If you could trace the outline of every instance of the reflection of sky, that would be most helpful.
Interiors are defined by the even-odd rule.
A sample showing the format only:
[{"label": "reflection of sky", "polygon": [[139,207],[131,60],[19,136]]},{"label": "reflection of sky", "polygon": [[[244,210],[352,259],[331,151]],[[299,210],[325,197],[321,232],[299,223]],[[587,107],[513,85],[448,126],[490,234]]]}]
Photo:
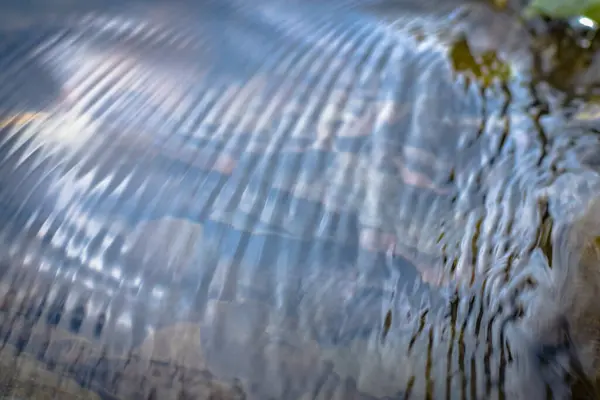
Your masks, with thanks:
[{"label": "reflection of sky", "polygon": [[584,17],[582,17],[577,20],[577,22],[580,24],[588,28],[596,28],[596,23],[592,20],[588,18]]},{"label": "reflection of sky", "polygon": [[[276,41],[269,42],[277,52],[266,51],[267,32],[241,24],[214,36],[213,46],[219,47],[216,60],[197,60],[181,51],[161,54],[161,46],[145,46],[143,41],[128,40],[119,51],[111,50],[119,40],[106,34],[57,47],[48,57],[54,78],[61,83],[70,115],[64,110],[49,122],[53,128],[44,131],[26,130],[9,138],[0,149],[0,199],[4,204],[1,219],[13,221],[12,229],[19,232],[33,214],[37,219],[29,229],[40,232],[43,249],[39,257],[49,277],[78,287],[81,293],[94,293],[92,310],[97,313],[108,307],[121,332],[137,331],[134,344],[155,327],[188,317],[215,300],[251,300],[266,303],[272,313],[286,313],[305,321],[316,337],[329,343],[374,332],[390,295],[389,282],[398,279],[401,287],[410,287],[419,280],[417,270],[400,256],[390,261],[381,247],[369,252],[359,242],[363,228],[381,229],[403,243],[434,235],[425,224],[428,217],[434,226],[442,213],[429,213],[429,201],[434,199],[444,212],[457,183],[448,181],[449,169],[463,167],[455,143],[469,143],[469,154],[479,154],[477,133],[481,100],[475,91],[466,91],[450,79],[449,67],[437,53],[422,60],[415,49],[400,46],[382,31],[373,32],[368,24],[356,23],[343,40],[330,40],[341,33],[335,23],[308,37],[283,47]],[[197,252],[205,251],[209,243],[216,244],[218,255],[186,265],[182,273],[154,259],[130,261],[123,253],[126,240],[142,222],[161,220],[169,216],[203,225],[203,237],[196,242]],[[191,65],[211,65],[210,71],[199,71]],[[32,134],[45,147],[27,143]],[[447,140],[440,140],[439,127],[443,125]],[[449,118],[456,113],[466,117],[459,122]],[[21,141],[20,153],[8,154]],[[208,21],[209,29],[219,23]]]},{"label": "reflection of sky", "polygon": [[[110,341],[123,347],[138,346],[150,333],[181,320],[202,320],[219,337],[219,325],[237,329],[232,335],[250,335],[284,319],[295,320],[298,335],[317,340],[322,347],[341,346],[379,333],[387,311],[424,309],[429,302],[444,303],[443,292],[419,283],[423,272],[401,256],[384,253],[404,245],[427,261],[440,259],[437,229],[445,221],[447,243],[472,247],[464,234],[473,224],[494,231],[516,207],[498,211],[484,225],[470,212],[489,191],[492,159],[501,152],[491,142],[504,132],[498,109],[505,107],[501,96],[483,99],[475,86],[466,89],[453,81],[447,61],[436,52],[422,58],[417,47],[399,45],[391,35],[350,18],[351,29],[333,24],[305,36],[298,30],[290,44],[269,39],[267,24],[253,28],[237,15],[235,28],[206,36],[215,40],[198,50],[198,61],[184,44],[178,53],[176,35],[157,38],[167,45],[145,45],[143,40],[115,38],[108,32],[54,49],[47,60],[65,95],[43,130],[31,126],[9,136],[0,148],[0,220],[12,222],[1,229],[19,233],[11,239],[23,253],[12,257],[27,259],[27,269],[36,270],[52,285],[69,288],[64,329],[79,304],[87,304],[84,336],[94,337],[95,321],[108,312]],[[194,224],[201,232],[185,250],[193,254],[172,263],[168,253],[189,231]],[[512,133],[506,142],[514,141],[521,152],[536,144],[528,135]],[[144,255],[127,253],[136,239],[156,248]],[[465,189],[464,214],[452,219],[460,211],[452,197]],[[178,221],[170,232],[155,228],[169,216]],[[529,126],[525,118],[513,118],[513,127],[527,133]],[[266,313],[235,313],[252,303]],[[208,21],[198,30],[222,27],[219,22]],[[367,236],[375,239],[370,250],[361,239]],[[484,118],[490,132],[479,132]],[[393,300],[393,292],[410,295]],[[126,43],[117,51],[110,50],[119,42]],[[216,6],[215,15],[229,12]],[[155,242],[145,237],[160,236]]]},{"label": "reflection of sky", "polygon": [[[501,251],[519,251],[537,234],[538,194],[533,188],[525,205],[519,194],[555,177],[550,165],[538,163],[540,138],[531,134],[537,128],[526,110],[533,99],[522,81],[510,82],[510,93],[495,93],[454,75],[437,40],[415,44],[402,26],[373,28],[370,22],[344,14],[313,30],[304,14],[250,6],[232,13],[220,2],[193,22],[201,44],[173,32],[162,35],[157,27],[137,31],[148,36],[135,38],[132,21],[111,21],[114,31],[96,20],[104,32],[63,42],[64,46],[39,48],[38,37],[23,37],[47,68],[26,62],[13,63],[0,51],[0,81],[24,89],[9,96],[0,106],[52,112],[19,127],[0,123],[0,232],[6,236],[7,249],[0,249],[0,256],[23,261],[1,278],[0,295],[10,286],[12,276],[28,270],[56,290],[68,289],[63,329],[70,329],[69,320],[85,306],[84,336],[126,347],[136,347],[153,332],[179,321],[202,320],[214,336],[238,337],[268,330],[279,321],[293,319],[298,329],[280,328],[318,341],[320,348],[341,347],[379,332],[387,311],[393,309],[394,324],[401,324],[398,310],[429,310],[423,298],[444,303],[443,291],[421,284],[422,265],[440,268],[440,237],[468,263],[475,259],[487,268]],[[571,198],[583,192],[579,184],[595,182],[593,177],[576,171],[581,180],[563,175],[547,194],[578,208]],[[582,149],[556,151],[551,140],[542,161],[577,165]],[[110,331],[99,339],[94,333],[103,313],[108,313]],[[417,255],[409,260],[390,253],[403,245]],[[177,259],[170,253],[178,244],[188,252]],[[218,17],[231,18],[232,29],[224,29]],[[169,217],[176,221],[170,230],[159,228]],[[136,239],[148,246],[135,254]],[[209,348],[220,340],[207,338],[201,333]],[[392,293],[410,294],[400,300],[392,300]],[[231,345],[234,363],[242,358]],[[254,12],[261,15],[253,24],[248,16]],[[193,236],[192,244],[179,242]],[[4,51],[14,51],[12,41]]]},{"label": "reflection of sky", "polygon": [[[370,188],[368,165],[382,144],[365,133],[350,132],[352,120],[365,124],[360,128],[383,135],[387,146],[400,139],[384,125],[393,120],[394,104],[393,93],[382,94],[378,74],[370,74],[378,59],[386,59],[391,43],[377,47],[381,34],[369,35],[366,25],[359,29],[354,47],[311,37],[320,47],[318,51],[302,44],[274,55],[272,60],[287,66],[265,80],[263,75],[243,85],[252,63],[215,62],[228,68],[203,78],[185,62],[160,62],[153,50],[135,46],[108,54],[105,47],[111,39],[101,35],[96,43],[83,41],[60,46],[46,54],[56,80],[62,81],[69,112],[84,123],[88,135],[67,134],[74,121],[54,117],[49,131],[34,138],[47,145],[51,139],[70,155],[62,165],[59,149],[45,163],[59,166],[48,173],[33,169],[34,158],[18,155],[22,164],[8,185],[26,176],[25,195],[14,189],[3,212],[14,221],[25,220],[32,211],[42,211],[36,219],[48,222],[38,228],[63,279],[80,281],[83,290],[104,291],[108,296],[122,291],[158,302],[172,290],[170,271],[125,263],[120,253],[125,233],[141,222],[170,216],[204,224],[205,241],[218,241],[221,260],[228,260],[240,294],[278,304],[299,301],[314,282],[333,280],[336,275],[364,274],[379,285],[390,278],[391,268],[382,256],[359,248],[362,213],[369,207],[376,228],[388,211],[377,210],[378,204],[365,204],[368,190],[397,191],[393,168],[378,175],[389,179],[387,187]],[[207,296],[232,296],[230,287],[211,278],[213,265],[188,271],[187,279],[177,284],[182,310],[194,307],[199,286],[206,285]],[[227,31],[219,43],[236,53],[236,32]],[[418,279],[413,266],[397,266],[408,283]],[[360,118],[367,112],[381,112],[383,116],[373,121]],[[318,136],[329,149],[310,148]],[[37,131],[29,129],[15,136],[25,140]],[[386,202],[392,212],[399,206],[391,195]],[[233,162],[215,162],[225,151]],[[365,64],[365,55],[371,50],[377,55]],[[351,282],[342,291],[352,298]],[[261,38],[258,31],[256,37],[245,37],[248,44]],[[331,300],[331,313],[341,300]],[[131,319],[124,314],[118,319],[126,324]],[[227,92],[232,95],[230,102],[221,101]],[[293,279],[303,283],[293,291]],[[343,127],[348,136],[335,135]],[[152,55],[137,60],[146,50]],[[237,80],[222,79],[237,74]],[[16,208],[20,215],[8,216]],[[335,29],[323,34],[335,35]],[[402,121],[393,121],[400,129]],[[252,144],[254,152],[245,151]]]}]

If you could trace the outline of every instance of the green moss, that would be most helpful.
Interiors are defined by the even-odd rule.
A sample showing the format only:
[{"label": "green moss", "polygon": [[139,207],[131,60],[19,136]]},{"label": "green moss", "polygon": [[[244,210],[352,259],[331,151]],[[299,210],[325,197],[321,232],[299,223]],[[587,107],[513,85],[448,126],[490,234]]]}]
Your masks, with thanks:
[{"label": "green moss", "polygon": [[584,16],[598,23],[600,22],[600,3],[596,3],[598,4],[594,4],[586,9],[582,14]]},{"label": "green moss", "polygon": [[453,69],[457,72],[463,74],[469,79],[475,80],[484,87],[489,87],[495,82],[503,83],[507,81],[511,78],[511,73],[510,66],[499,59],[495,51],[487,51],[477,55],[474,55],[465,39],[461,39],[452,44],[449,55],[453,65]]},{"label": "green moss", "polygon": [[553,18],[564,19],[579,16],[584,16],[596,22],[600,22],[600,0],[532,0],[531,2],[525,11],[525,15],[529,17],[537,15],[542,15]]}]

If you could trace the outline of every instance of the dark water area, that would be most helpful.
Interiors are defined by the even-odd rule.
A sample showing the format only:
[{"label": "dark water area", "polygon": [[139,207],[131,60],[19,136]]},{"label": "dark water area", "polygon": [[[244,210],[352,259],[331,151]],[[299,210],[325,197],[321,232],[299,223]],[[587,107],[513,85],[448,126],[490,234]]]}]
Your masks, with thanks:
[{"label": "dark water area", "polygon": [[0,2],[0,353],[0,398],[121,399],[497,399],[595,398],[600,313],[594,297],[600,287],[598,264],[600,123],[598,40],[592,31],[572,22],[522,20],[517,3],[356,0],[146,1],[95,3],[32,0]]}]

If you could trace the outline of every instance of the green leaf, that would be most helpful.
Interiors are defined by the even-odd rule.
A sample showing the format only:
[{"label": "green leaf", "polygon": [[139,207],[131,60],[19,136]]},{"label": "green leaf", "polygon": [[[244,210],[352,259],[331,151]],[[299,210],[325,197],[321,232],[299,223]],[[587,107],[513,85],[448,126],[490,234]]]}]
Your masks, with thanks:
[{"label": "green leaf", "polygon": [[567,18],[579,16],[584,16],[593,20],[596,22],[600,21],[600,0],[532,0],[528,7],[525,9],[525,16],[544,15],[553,18]]}]

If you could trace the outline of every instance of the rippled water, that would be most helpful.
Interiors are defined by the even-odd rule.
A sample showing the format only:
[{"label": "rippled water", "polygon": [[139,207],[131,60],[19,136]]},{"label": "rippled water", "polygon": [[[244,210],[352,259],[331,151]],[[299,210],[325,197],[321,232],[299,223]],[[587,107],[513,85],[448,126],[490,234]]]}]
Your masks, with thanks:
[{"label": "rippled water", "polygon": [[241,399],[524,398],[569,397],[572,389],[589,395],[597,371],[596,280],[599,182],[596,89],[597,45],[590,33],[547,24],[525,25],[511,8],[500,10],[487,4],[450,1],[440,5],[403,1],[205,1],[195,3],[144,1],[99,6],[51,2],[29,11],[7,1],[0,11],[0,101],[0,233],[5,245],[0,251],[0,385],[15,396],[120,399]]}]

